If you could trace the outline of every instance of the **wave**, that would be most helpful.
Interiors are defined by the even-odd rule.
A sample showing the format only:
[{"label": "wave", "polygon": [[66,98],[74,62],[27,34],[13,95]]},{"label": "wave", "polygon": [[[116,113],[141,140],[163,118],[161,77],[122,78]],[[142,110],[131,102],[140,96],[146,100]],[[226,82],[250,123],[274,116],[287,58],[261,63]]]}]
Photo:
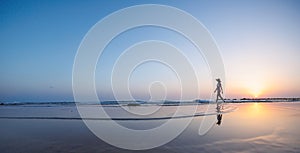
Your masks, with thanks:
[{"label": "wave", "polygon": [[104,101],[100,102],[2,102],[1,101],[0,106],[30,106],[47,107],[63,105],[63,106],[86,105],[90,105],[109,106],[115,106],[113,107],[122,106],[149,106],[153,105],[164,106],[171,106],[190,105],[196,105],[207,104],[210,102],[208,101],[163,101],[155,102],[137,101]]},{"label": "wave", "polygon": [[163,116],[149,117],[119,117],[103,118],[99,117],[89,118],[85,118],[70,116],[71,117],[59,116],[0,116],[0,119],[29,119],[48,120],[120,120],[124,121],[137,120],[159,120],[176,119],[180,119],[194,117],[207,116],[221,114],[229,113],[234,111],[238,108],[235,106],[226,106],[226,108],[221,110],[222,111],[217,111],[216,109],[210,110],[203,112],[199,112],[194,114],[184,115],[171,116],[165,115],[167,116],[161,115]]}]

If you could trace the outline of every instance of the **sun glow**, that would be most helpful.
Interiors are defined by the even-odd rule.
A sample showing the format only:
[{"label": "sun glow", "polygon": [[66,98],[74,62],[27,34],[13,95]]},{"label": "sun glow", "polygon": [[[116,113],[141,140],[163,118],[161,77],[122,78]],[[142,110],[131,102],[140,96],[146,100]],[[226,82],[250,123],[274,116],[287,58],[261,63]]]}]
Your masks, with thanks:
[{"label": "sun glow", "polygon": [[249,84],[248,84],[246,88],[247,88],[247,90],[248,94],[255,98],[257,98],[263,94],[264,90],[264,85],[261,83],[253,82]]}]

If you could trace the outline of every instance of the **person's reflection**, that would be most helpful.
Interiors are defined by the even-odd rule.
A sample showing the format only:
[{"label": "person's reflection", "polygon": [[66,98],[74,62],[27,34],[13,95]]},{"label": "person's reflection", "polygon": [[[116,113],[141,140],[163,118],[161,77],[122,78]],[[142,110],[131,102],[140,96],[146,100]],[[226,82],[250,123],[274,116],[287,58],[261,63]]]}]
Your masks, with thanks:
[{"label": "person's reflection", "polygon": [[217,123],[216,124],[220,126],[222,121],[222,114],[219,107],[218,109],[217,107],[217,114],[218,112],[217,117]]},{"label": "person's reflection", "polygon": [[217,117],[217,123],[216,124],[220,126],[221,124],[222,118],[222,114],[218,114]]}]

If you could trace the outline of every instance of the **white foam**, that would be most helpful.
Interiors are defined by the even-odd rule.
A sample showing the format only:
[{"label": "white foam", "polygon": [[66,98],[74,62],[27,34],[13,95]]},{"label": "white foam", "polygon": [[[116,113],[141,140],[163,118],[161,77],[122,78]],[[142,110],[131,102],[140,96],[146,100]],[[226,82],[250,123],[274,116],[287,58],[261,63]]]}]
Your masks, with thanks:
[{"label": "white foam", "polygon": [[[125,109],[121,107],[109,107],[107,106],[103,107],[106,112],[111,118],[104,117],[101,115],[95,116],[95,111],[98,111],[99,107],[102,107],[101,105],[83,105],[77,106],[89,110],[90,116],[89,118],[83,118],[83,119],[92,120],[146,120],[172,119],[202,116],[215,115],[221,113],[228,113],[233,111],[237,109],[237,106],[227,104],[222,110],[218,111],[213,107],[207,107],[210,105],[197,105],[175,106],[164,106],[152,105],[130,106],[124,106],[128,108]],[[81,120],[82,119],[79,115],[75,106],[74,105],[66,106],[52,106],[46,107],[42,105],[37,105],[31,106],[29,105],[25,107],[23,106],[4,106],[0,107],[0,118],[4,119],[72,119],[76,119]],[[159,110],[154,113],[146,115],[137,115],[129,112],[126,110],[132,110],[135,112],[139,111],[142,112],[148,109],[155,109]],[[181,111],[175,115],[174,115],[178,107],[181,107],[183,111]],[[196,106],[197,108],[196,113],[191,112]]]}]

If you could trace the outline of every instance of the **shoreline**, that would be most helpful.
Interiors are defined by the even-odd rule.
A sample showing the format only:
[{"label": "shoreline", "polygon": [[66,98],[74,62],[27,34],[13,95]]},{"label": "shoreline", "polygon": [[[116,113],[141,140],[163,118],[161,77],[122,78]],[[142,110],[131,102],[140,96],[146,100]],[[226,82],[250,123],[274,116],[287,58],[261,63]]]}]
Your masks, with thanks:
[{"label": "shoreline", "polygon": [[[160,106],[178,106],[191,105],[212,104],[216,104],[216,102],[215,101],[203,100],[196,100],[192,101],[164,101],[156,102],[136,101],[113,101],[93,102],[0,102],[0,107],[3,106],[27,106],[25,105],[32,106],[37,105],[42,106],[49,107],[57,105],[63,105],[61,106],[68,105],[72,106],[75,105],[94,105],[106,107],[109,106],[113,107],[124,106],[151,106],[155,105]],[[289,98],[284,100],[280,100],[283,98],[276,99],[272,98],[264,98],[256,99],[246,98],[245,98],[237,100],[235,99],[225,99],[225,103],[231,104],[238,103],[275,103],[296,102],[300,102],[300,98]]]}]

